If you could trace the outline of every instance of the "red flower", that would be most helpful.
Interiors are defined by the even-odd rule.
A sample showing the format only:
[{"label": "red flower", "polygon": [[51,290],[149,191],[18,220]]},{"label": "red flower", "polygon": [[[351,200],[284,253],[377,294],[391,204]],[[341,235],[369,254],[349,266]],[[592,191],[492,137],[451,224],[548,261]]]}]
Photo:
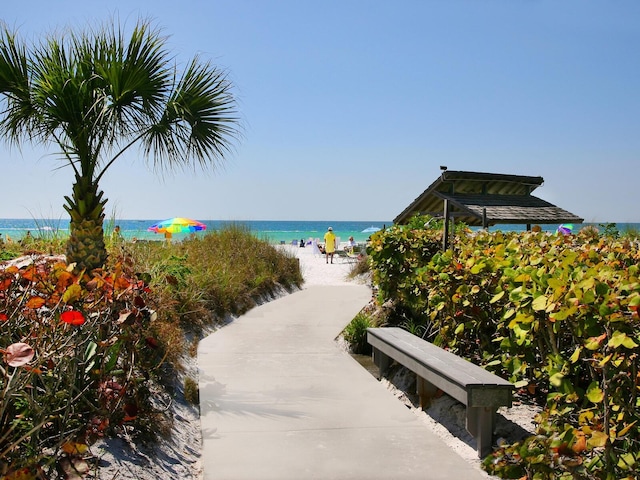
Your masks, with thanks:
[{"label": "red flower", "polygon": [[85,319],[81,312],[74,310],[70,310],[61,314],[60,318],[64,322],[72,325],[77,326],[81,325],[85,323]]},{"label": "red flower", "polygon": [[0,313],[0,321],[4,321],[3,322],[8,320],[8,316],[4,313]]}]

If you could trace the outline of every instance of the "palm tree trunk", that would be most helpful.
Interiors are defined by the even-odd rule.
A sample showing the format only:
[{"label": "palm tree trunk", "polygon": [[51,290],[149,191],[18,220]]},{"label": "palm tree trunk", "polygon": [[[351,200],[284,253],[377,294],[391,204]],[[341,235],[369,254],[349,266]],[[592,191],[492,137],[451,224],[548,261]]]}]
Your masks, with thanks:
[{"label": "palm tree trunk", "polygon": [[70,235],[66,248],[67,264],[75,263],[77,271],[85,270],[89,272],[96,268],[103,267],[107,259],[107,252],[105,247],[103,226],[104,216],[104,207],[107,200],[102,200],[103,192],[98,190],[98,184],[88,179],[76,175],[76,181],[74,185],[72,198],[64,196],[67,203],[64,207],[70,216]]}]

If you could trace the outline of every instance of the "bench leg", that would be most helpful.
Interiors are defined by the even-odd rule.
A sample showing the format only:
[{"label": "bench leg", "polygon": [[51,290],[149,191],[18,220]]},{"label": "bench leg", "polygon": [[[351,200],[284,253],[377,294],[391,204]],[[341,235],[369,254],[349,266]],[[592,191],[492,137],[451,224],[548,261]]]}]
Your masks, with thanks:
[{"label": "bench leg", "polygon": [[466,427],[469,433],[476,439],[478,456],[482,459],[491,452],[492,446],[493,434],[495,422],[495,407],[467,407],[466,411],[467,415],[466,422]]},{"label": "bench leg", "polygon": [[424,410],[426,408],[430,405],[432,397],[433,398],[436,396],[438,388],[426,380],[417,375],[417,393],[419,397],[420,401],[420,408]]},{"label": "bench leg", "polygon": [[392,360],[387,355],[373,347],[372,355],[374,364],[379,368],[379,375],[381,379],[388,368]]}]

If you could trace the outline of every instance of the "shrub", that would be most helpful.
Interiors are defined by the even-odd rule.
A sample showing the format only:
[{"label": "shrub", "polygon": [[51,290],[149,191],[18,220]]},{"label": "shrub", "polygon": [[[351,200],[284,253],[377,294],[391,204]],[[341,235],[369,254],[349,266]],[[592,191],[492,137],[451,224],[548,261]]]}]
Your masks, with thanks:
[{"label": "shrub", "polygon": [[355,278],[361,275],[364,275],[370,272],[370,269],[368,259],[366,255],[362,255],[357,261],[358,262],[353,263],[350,269],[348,276],[350,278]]},{"label": "shrub", "polygon": [[184,396],[186,401],[193,405],[199,405],[199,389],[198,384],[195,380],[190,377],[186,377],[184,380]]},{"label": "shrub", "polygon": [[369,316],[361,312],[356,315],[352,321],[348,324],[343,333],[343,337],[350,347],[351,353],[360,354],[371,354],[371,347],[367,341],[367,329],[373,326],[372,322]]},{"label": "shrub", "polygon": [[[516,384],[522,394],[533,393],[547,405],[539,419],[538,435],[522,443],[500,449],[485,462],[485,467],[493,474],[533,478],[635,478],[640,471],[640,412],[638,362],[640,351],[640,291],[639,270],[640,256],[637,243],[610,233],[600,237],[591,231],[574,237],[541,233],[491,233],[459,234],[451,251],[433,253],[427,231],[420,233],[397,227],[372,239],[371,259],[374,278],[381,282],[380,302],[397,303],[396,310],[404,314],[415,330],[420,325],[437,327],[439,341],[449,349],[508,378]],[[392,252],[401,247],[405,253]]]},{"label": "shrub", "polygon": [[63,262],[41,261],[22,268],[8,267],[0,272],[0,346],[4,354],[4,361],[0,363],[0,384],[4,394],[0,399],[0,449],[4,472],[36,467],[50,472],[60,466],[60,459],[74,457],[74,451],[84,451],[93,438],[118,432],[125,426],[131,427],[134,433],[141,430],[140,420],[152,412],[148,399],[150,378],[162,359],[161,349],[150,328],[155,313],[147,304],[147,287],[120,264],[110,271],[96,271],[92,277],[75,275]]}]

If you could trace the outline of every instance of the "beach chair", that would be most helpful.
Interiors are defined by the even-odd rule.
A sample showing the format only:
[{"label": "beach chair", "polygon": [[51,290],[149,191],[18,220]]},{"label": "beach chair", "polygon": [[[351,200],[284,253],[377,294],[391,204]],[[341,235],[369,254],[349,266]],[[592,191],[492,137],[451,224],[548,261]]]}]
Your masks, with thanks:
[{"label": "beach chair", "polygon": [[356,245],[349,249],[336,250],[336,256],[344,262],[353,263],[357,262],[363,257],[364,253],[363,247],[359,245]]},{"label": "beach chair", "polygon": [[318,240],[317,238],[312,241],[312,246],[311,246],[313,255],[317,255],[322,256],[322,253],[319,248],[319,238]]},{"label": "beach chair", "polygon": [[352,259],[352,261],[356,262],[358,261],[365,256],[366,256],[366,250],[364,246],[357,244],[347,251],[347,256]]},{"label": "beach chair", "polygon": [[334,254],[335,257],[343,262],[348,262],[349,264],[352,260],[347,251],[346,251],[342,249],[340,250],[336,250]]}]

